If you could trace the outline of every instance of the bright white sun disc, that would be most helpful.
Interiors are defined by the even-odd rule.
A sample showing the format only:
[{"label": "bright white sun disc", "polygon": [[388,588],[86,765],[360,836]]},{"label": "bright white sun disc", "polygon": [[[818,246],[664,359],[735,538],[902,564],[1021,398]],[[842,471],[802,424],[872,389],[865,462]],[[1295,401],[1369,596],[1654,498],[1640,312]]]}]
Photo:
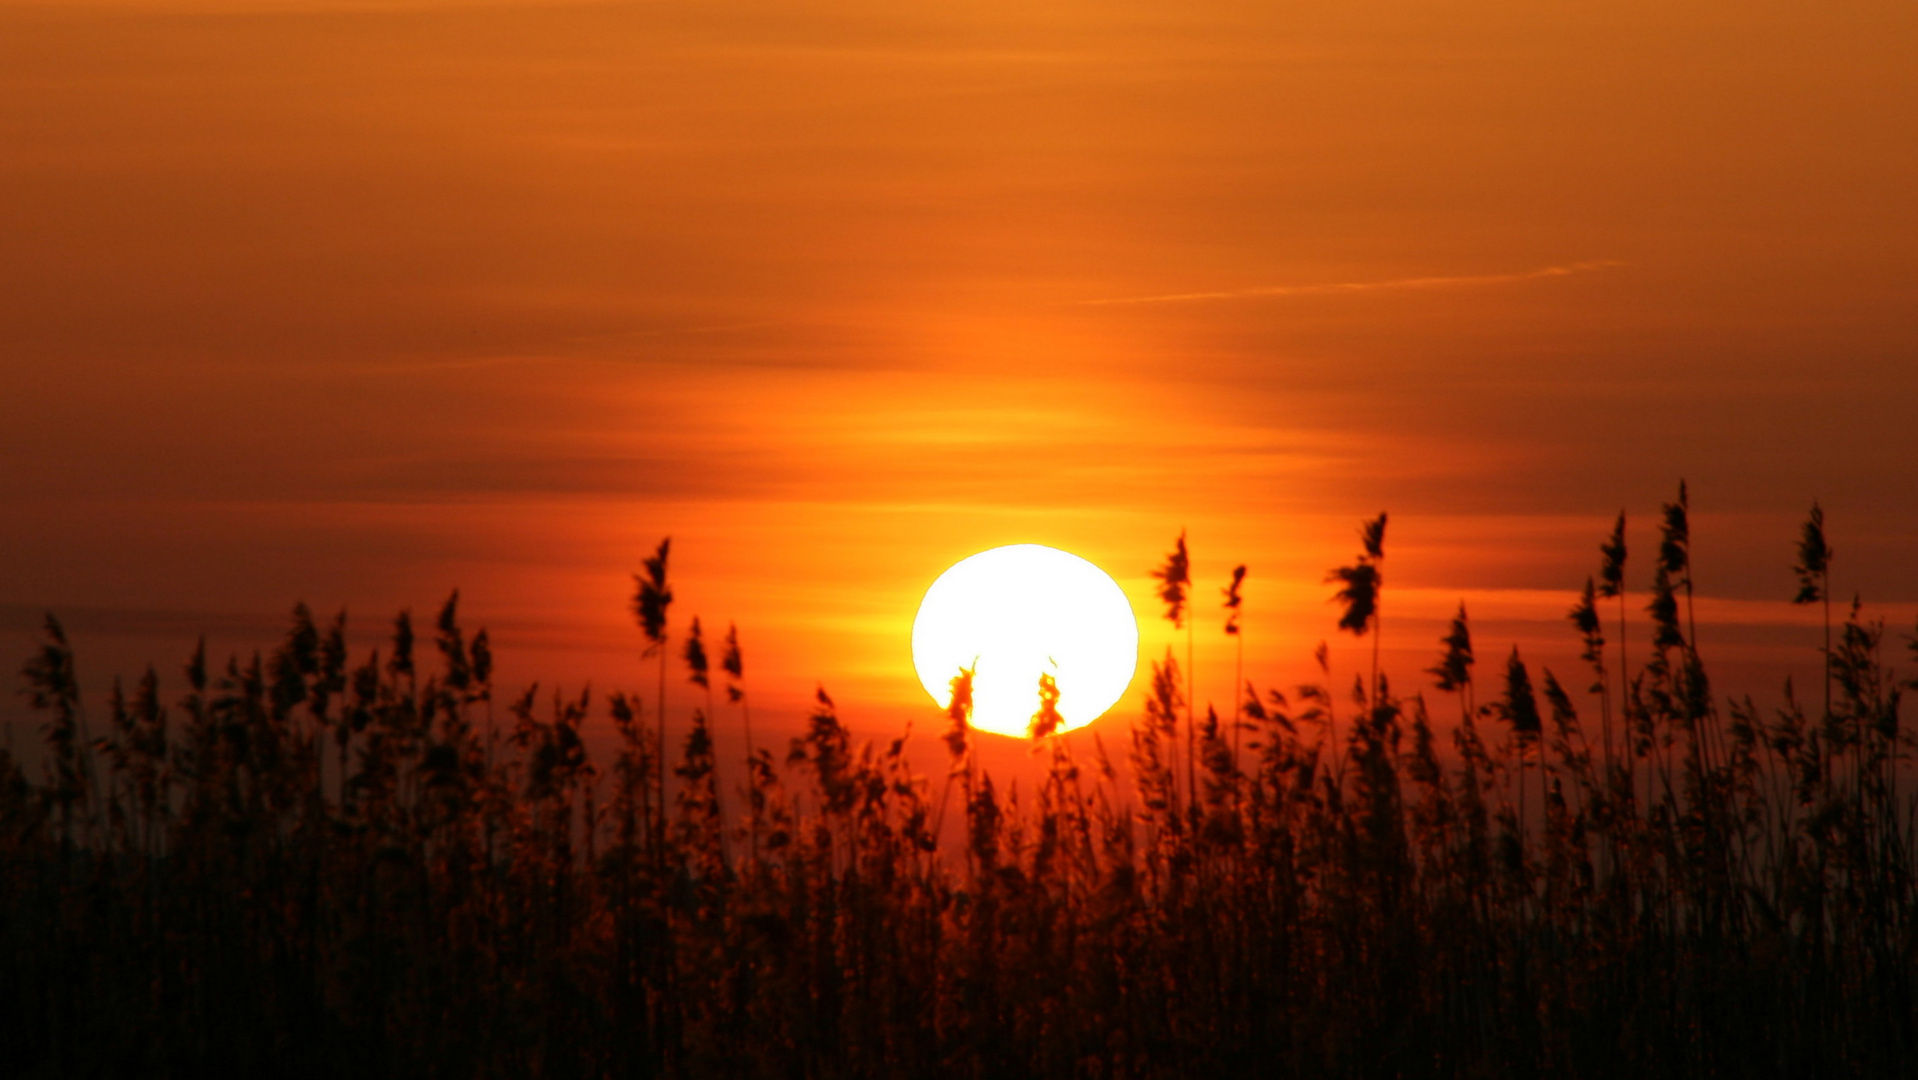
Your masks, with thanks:
[{"label": "bright white sun disc", "polygon": [[1081,557],[1043,545],[1021,544],[991,549],[964,559],[947,570],[929,588],[914,620],[912,646],[915,668],[925,690],[942,707],[949,703],[952,681],[961,668],[973,668],[973,727],[1023,738],[1039,705],[1040,675],[1049,673],[1056,682],[1062,731],[1098,719],[1124,695],[1137,665],[1138,629],[1129,601],[1112,577]]}]

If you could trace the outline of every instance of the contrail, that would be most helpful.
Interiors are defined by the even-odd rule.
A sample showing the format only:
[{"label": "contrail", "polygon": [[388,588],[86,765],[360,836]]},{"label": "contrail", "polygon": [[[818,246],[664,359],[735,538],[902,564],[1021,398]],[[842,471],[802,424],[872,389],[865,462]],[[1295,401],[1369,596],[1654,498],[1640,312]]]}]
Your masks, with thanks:
[{"label": "contrail", "polygon": [[1333,294],[1370,291],[1491,285],[1565,276],[1623,266],[1623,261],[1605,259],[1579,262],[1511,273],[1461,276],[1431,276],[1374,281],[1271,286],[1225,291],[1185,293],[1079,301],[1081,305],[1091,306]]}]

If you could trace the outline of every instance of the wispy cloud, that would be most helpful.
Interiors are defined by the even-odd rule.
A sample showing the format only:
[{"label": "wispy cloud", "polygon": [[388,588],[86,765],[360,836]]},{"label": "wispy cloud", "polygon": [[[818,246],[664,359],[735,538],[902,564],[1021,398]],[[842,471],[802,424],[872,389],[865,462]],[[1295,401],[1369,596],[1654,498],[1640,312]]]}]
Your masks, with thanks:
[{"label": "wispy cloud", "polygon": [[1371,281],[1322,283],[1268,286],[1231,290],[1099,299],[1078,302],[1087,306],[1158,303],[1335,294],[1395,290],[1413,290],[1494,285],[1568,276],[1619,267],[1627,264],[1619,260],[1601,259],[1537,268],[1525,271],[1500,274],[1429,276]]}]

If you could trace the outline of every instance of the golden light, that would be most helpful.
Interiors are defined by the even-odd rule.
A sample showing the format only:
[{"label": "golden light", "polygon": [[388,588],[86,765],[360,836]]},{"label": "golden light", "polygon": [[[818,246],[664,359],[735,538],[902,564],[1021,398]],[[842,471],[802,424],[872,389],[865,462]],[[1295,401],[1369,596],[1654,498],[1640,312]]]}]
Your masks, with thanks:
[{"label": "golden light", "polygon": [[1131,606],[1116,582],[1094,564],[1064,551],[1040,545],[1022,544],[991,549],[968,557],[946,570],[927,591],[914,620],[912,645],[915,668],[924,688],[942,708],[949,702],[952,680],[961,668],[973,668],[974,728],[1011,736],[1024,737],[1039,706],[1040,676],[1049,674],[1056,682],[1061,731],[1092,722],[1113,706],[1125,693],[1137,665],[1138,630]]}]

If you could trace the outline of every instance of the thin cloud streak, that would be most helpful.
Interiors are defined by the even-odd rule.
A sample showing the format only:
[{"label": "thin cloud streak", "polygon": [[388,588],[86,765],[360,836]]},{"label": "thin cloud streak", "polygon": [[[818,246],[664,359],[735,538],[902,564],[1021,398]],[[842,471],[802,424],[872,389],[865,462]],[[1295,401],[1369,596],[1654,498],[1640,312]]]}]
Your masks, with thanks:
[{"label": "thin cloud streak", "polygon": [[1484,275],[1431,276],[1363,282],[1349,282],[1259,287],[1237,290],[1172,294],[1079,301],[1083,306],[1101,306],[1307,295],[1330,295],[1343,293],[1494,285],[1568,276],[1625,266],[1621,260],[1601,259],[1545,267],[1521,272]]}]

